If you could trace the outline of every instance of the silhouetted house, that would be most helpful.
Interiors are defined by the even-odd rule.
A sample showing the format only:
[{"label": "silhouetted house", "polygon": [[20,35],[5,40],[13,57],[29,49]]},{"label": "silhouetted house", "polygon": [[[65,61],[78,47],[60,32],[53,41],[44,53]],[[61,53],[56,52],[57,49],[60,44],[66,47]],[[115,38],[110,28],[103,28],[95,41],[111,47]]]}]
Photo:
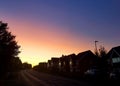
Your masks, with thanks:
[{"label": "silhouetted house", "polygon": [[65,56],[64,55],[61,57],[60,58],[59,66],[61,71],[66,72],[80,72],[78,73],[82,74],[92,67],[94,64],[95,66],[96,57],[90,50],[88,51],[87,51],[80,53],[76,56],[75,54],[72,54]]},{"label": "silhouetted house", "polygon": [[32,67],[32,65],[26,62],[22,64],[23,69],[31,69]]},{"label": "silhouetted house", "polygon": [[65,56],[63,54],[61,58],[60,56],[59,69],[60,71],[65,72],[69,72],[70,70],[70,60],[69,56]]},{"label": "silhouetted house", "polygon": [[108,59],[108,63],[111,67],[111,71],[114,72],[119,73],[120,75],[120,46],[116,47],[115,47],[110,50],[107,55]]},{"label": "silhouetted house", "polygon": [[38,66],[40,71],[44,71],[47,70],[47,63],[45,62],[40,62]]},{"label": "silhouetted house", "polygon": [[77,56],[74,54],[70,54],[72,55],[68,55],[68,57],[70,60],[69,65],[70,63],[70,72],[76,72],[76,68],[77,66],[76,62],[77,60]]},{"label": "silhouetted house", "polygon": [[76,72],[80,72],[78,73],[83,74],[94,66],[95,66],[96,60],[96,56],[89,50],[78,54],[77,56],[76,65]]},{"label": "silhouetted house", "polygon": [[47,65],[47,69],[50,70],[51,70],[52,66],[51,60],[48,60]]},{"label": "silhouetted house", "polygon": [[52,71],[54,72],[59,71],[59,58],[53,57],[51,59],[50,66]]},{"label": "silhouetted house", "polygon": [[65,71],[64,64],[65,66],[64,58],[62,58],[65,56],[62,56],[61,58],[60,56],[59,63],[59,71],[61,72]]}]

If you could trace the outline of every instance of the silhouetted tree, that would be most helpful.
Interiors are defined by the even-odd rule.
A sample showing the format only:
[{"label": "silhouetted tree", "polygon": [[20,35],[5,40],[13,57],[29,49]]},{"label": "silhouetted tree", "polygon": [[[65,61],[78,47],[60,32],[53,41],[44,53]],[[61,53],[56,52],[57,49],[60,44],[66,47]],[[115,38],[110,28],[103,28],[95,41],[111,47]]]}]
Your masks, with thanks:
[{"label": "silhouetted tree", "polygon": [[17,43],[15,39],[16,36],[12,35],[12,34],[8,29],[10,28],[7,27],[7,23],[4,23],[0,21],[0,73],[4,74],[8,71],[9,71],[12,60],[14,58],[19,54],[17,53],[20,53],[19,49],[20,47],[21,46],[17,45]]},{"label": "silhouetted tree", "polygon": [[100,74],[100,78],[103,79],[107,78],[108,76],[107,72],[108,74],[108,64],[106,54],[107,56],[107,50],[102,46],[100,46],[100,48],[98,52],[98,56],[96,57],[98,57],[98,61],[97,66],[100,73],[98,74]]},{"label": "silhouetted tree", "polygon": [[99,53],[99,57],[103,58],[107,55],[107,51],[104,46],[100,46]]},{"label": "silhouetted tree", "polygon": [[107,51],[104,46],[100,46],[99,50],[95,49],[95,55],[98,57],[102,58],[106,56],[107,55]]},{"label": "silhouetted tree", "polygon": [[20,57],[15,57],[17,58],[12,58],[11,61],[11,63],[9,68],[11,68],[8,70],[13,71],[18,71],[22,69],[22,63],[20,59],[18,58]]},{"label": "silhouetted tree", "polygon": [[105,68],[107,64],[107,56],[106,58],[107,53],[106,49],[102,46],[100,46],[99,53],[100,64],[102,67],[100,68]]}]

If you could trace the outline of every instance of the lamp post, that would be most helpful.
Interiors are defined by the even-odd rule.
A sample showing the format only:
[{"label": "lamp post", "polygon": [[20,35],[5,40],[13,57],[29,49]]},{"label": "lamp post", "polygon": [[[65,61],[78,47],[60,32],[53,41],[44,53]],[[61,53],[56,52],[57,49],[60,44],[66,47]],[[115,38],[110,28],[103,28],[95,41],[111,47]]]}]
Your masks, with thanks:
[{"label": "lamp post", "polygon": [[99,41],[95,41],[95,48],[97,51],[97,42]]},{"label": "lamp post", "polygon": [[96,55],[98,55],[97,44],[98,41],[95,40],[94,43],[95,41],[95,51]]}]

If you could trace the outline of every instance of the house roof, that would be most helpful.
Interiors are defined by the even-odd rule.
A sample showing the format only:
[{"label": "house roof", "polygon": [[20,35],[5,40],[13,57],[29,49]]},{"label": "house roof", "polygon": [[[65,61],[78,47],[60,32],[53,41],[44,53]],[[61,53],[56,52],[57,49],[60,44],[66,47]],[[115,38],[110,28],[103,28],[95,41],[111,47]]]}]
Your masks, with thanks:
[{"label": "house roof", "polygon": [[114,49],[116,51],[118,51],[116,52],[120,54],[120,46],[116,46],[118,47],[111,48]]},{"label": "house roof", "polygon": [[120,57],[120,46],[116,46],[118,47],[114,47],[108,52],[107,56],[110,57],[114,58],[115,57]]},{"label": "house roof", "polygon": [[59,60],[59,58],[53,57],[51,59],[52,62],[58,62]]},{"label": "house roof", "polygon": [[77,55],[77,57],[80,57],[81,59],[85,57],[86,56],[90,56],[91,58],[91,56],[95,57],[95,55],[91,52],[93,51],[87,50],[89,51],[82,52]]}]

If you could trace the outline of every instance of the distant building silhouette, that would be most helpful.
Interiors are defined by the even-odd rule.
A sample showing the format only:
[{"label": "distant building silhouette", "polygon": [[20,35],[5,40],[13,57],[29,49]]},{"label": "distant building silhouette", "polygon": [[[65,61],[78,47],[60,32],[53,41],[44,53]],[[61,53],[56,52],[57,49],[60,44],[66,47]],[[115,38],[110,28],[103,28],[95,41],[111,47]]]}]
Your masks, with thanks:
[{"label": "distant building silhouette", "polygon": [[60,57],[53,57],[46,63],[42,62],[44,63],[38,63],[40,64],[36,66],[33,68],[39,71],[41,71],[41,69],[52,72],[56,73],[60,73],[60,74],[72,77],[84,77],[88,78],[88,77],[93,79],[102,80],[111,79],[111,74],[112,74],[116,75],[120,80],[120,46],[116,47],[115,47],[111,49],[108,53],[103,55],[104,56],[99,57],[96,55],[90,50],[82,52],[81,52],[78,54],[63,55]]},{"label": "distant building silhouette", "polygon": [[32,67],[32,65],[26,62],[22,64],[23,69],[31,69]]},{"label": "distant building silhouette", "polygon": [[[57,57],[58,60],[55,61],[51,64],[55,66],[54,68],[56,68],[56,66],[58,71],[58,68],[60,72],[72,72],[70,73],[74,72],[72,73],[76,72],[80,72],[78,73],[83,74],[93,66],[95,65],[97,57],[89,50],[88,51],[82,52],[77,55],[73,54],[67,55],[61,55],[63,56],[58,59]],[[59,61],[59,65],[58,63]]]},{"label": "distant building silhouette", "polygon": [[47,63],[45,62],[40,62],[38,66],[40,71],[46,71],[47,69]]},{"label": "distant building silhouette", "polygon": [[50,71],[55,72],[59,71],[59,58],[56,57],[52,57],[51,60],[48,60],[48,67]]}]

